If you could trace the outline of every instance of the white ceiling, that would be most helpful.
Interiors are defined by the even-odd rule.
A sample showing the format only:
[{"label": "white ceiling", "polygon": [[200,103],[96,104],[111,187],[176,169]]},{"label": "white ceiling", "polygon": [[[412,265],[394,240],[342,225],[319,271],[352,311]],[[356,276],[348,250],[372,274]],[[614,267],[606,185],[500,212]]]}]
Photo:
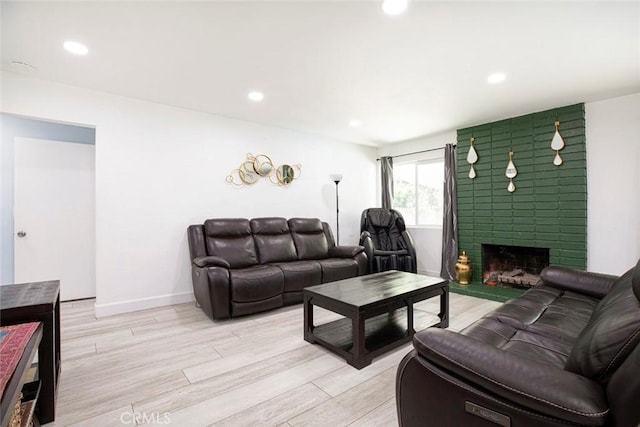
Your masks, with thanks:
[{"label": "white ceiling", "polygon": [[[640,2],[589,1],[551,2],[424,1],[411,3],[406,13],[395,18],[382,14],[379,2],[309,1],[237,1],[31,2],[1,2],[2,68],[40,78],[131,97],[354,142],[375,145],[404,140],[568,104],[593,101],[640,91]],[[68,38],[87,44],[91,52],[85,57],[72,56],[61,47]],[[487,85],[487,75],[500,70],[508,76],[501,85]],[[246,98],[251,89],[262,90],[266,97],[262,103],[253,103]],[[359,129],[348,126],[350,119],[359,119],[363,124]],[[21,61],[36,67],[31,71],[10,62]]]}]

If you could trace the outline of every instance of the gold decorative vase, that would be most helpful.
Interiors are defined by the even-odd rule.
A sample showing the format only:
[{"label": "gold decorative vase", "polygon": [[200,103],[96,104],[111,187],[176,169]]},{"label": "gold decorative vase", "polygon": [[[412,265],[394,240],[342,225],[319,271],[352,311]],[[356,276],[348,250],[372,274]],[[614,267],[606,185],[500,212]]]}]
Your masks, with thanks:
[{"label": "gold decorative vase", "polygon": [[460,256],[459,255],[458,261],[455,266],[456,276],[456,281],[461,285],[467,285],[470,283],[472,275],[472,266],[468,257],[464,250]]}]

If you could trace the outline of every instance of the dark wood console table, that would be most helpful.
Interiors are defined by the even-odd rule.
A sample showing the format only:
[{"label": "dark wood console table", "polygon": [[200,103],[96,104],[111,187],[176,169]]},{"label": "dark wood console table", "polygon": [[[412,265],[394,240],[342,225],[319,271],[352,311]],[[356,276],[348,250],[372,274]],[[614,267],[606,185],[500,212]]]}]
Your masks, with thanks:
[{"label": "dark wood console table", "polygon": [[41,423],[48,423],[55,420],[55,410],[58,382],[61,366],[60,321],[60,312],[59,281],[50,281],[0,286],[0,325],[10,325],[27,322],[43,322],[43,332],[42,339],[38,348],[38,357],[39,373],[42,384],[37,413],[38,418]]}]

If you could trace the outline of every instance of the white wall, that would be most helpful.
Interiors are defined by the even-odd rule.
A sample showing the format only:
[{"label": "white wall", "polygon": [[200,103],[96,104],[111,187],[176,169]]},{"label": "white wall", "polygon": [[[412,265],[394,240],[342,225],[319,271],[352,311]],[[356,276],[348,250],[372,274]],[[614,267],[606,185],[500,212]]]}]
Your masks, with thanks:
[{"label": "white wall", "polygon": [[[360,212],[375,203],[375,149],[314,136],[206,114],[19,76],[11,73],[2,73],[2,110],[10,113],[61,121],[94,125],[96,129],[96,312],[99,316],[191,300],[192,296],[186,227],[212,217],[256,217],[261,216],[318,217],[329,222],[335,230],[335,186],[327,176],[334,171],[345,174],[340,186],[340,206],[341,244],[358,244]],[[226,175],[241,163],[247,152],[269,155],[276,164],[302,163],[301,177],[286,189],[263,180],[248,188],[235,188],[225,182]]]},{"label": "white wall", "polygon": [[613,274],[621,274],[637,263],[640,256],[640,192],[638,188],[640,181],[640,92],[632,95],[586,104],[587,173],[588,191],[588,270]]},{"label": "white wall", "polygon": [[[403,154],[432,149],[437,150],[394,158],[394,164],[399,164],[405,161],[417,161],[444,157],[444,150],[439,149],[448,144],[456,144],[456,130],[448,132],[404,142],[378,147],[378,157],[390,155],[395,156]],[[416,249],[418,273],[439,276],[441,266],[442,244],[442,227],[429,226],[407,226],[408,231],[414,241]],[[378,175],[377,195],[380,194],[380,180]],[[376,206],[380,206],[380,196],[378,197]]]}]

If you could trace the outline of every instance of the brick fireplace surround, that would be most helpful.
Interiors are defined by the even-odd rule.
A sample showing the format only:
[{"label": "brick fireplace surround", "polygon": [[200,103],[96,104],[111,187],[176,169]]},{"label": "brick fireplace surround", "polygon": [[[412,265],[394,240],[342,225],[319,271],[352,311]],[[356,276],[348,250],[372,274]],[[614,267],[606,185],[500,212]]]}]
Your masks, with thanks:
[{"label": "brick fireplace surround", "polygon": [[[457,130],[457,187],[459,250],[466,250],[472,262],[474,272],[471,284],[481,284],[483,267],[482,245],[504,245],[543,248],[549,248],[549,264],[586,269],[587,199],[585,121],[584,104],[577,104],[463,129]],[[557,119],[560,123],[559,130],[565,141],[565,147],[559,152],[564,162],[560,167],[552,164],[556,153],[550,147]],[[507,191],[508,179],[504,176],[509,158],[509,150],[514,152],[513,160],[518,172],[513,181],[517,189],[512,194]],[[466,161],[471,136],[475,138],[474,143],[479,159],[475,166],[477,177],[472,180],[468,176],[470,166]]]}]

